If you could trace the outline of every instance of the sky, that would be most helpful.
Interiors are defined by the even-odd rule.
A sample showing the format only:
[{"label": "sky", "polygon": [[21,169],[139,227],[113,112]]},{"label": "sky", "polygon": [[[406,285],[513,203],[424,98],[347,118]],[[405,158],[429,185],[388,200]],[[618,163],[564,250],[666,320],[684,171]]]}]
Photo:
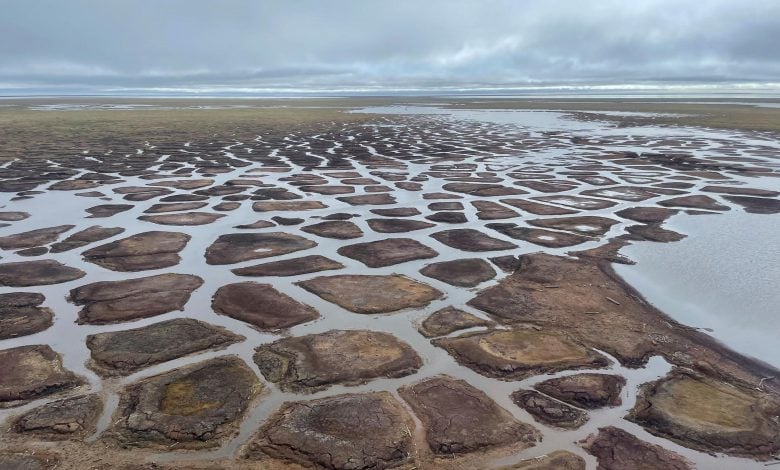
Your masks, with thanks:
[{"label": "sky", "polygon": [[0,0],[0,95],[57,93],[230,93],[351,91],[356,92],[542,89],[549,88],[596,89],[647,87],[780,87],[780,0],[318,0]]}]

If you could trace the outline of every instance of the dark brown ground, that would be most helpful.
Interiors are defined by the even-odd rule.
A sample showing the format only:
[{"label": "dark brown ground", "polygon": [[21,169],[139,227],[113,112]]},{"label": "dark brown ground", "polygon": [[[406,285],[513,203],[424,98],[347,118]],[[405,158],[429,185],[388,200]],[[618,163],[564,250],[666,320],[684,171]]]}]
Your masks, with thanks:
[{"label": "dark brown ground", "polygon": [[622,429],[611,427],[600,428],[598,434],[591,435],[583,444],[587,451],[598,458],[598,470],[633,470],[639,468],[649,470],[689,470],[694,468],[692,464],[679,455],[663,448],[640,440]]},{"label": "dark brown ground", "polygon": [[507,380],[518,380],[535,375],[569,369],[586,368],[597,368],[606,366],[609,362],[605,357],[585,347],[570,337],[556,332],[520,328],[511,330],[496,330],[485,332],[466,333],[460,336],[443,338],[433,340],[433,344],[446,349],[461,364],[485,376]]},{"label": "dark brown ground", "polygon": [[18,406],[35,399],[72,389],[84,383],[82,379],[63,367],[60,356],[47,345],[32,345],[0,350],[0,368],[3,372],[0,376],[0,408]]},{"label": "dark brown ground", "polygon": [[272,458],[320,468],[347,469],[383,469],[396,467],[408,461],[412,453],[412,437],[408,431],[413,424],[402,406],[387,392],[373,392],[375,393],[339,395],[306,402],[287,403],[269,419],[246,448],[246,458],[262,460]]},{"label": "dark brown ground", "polygon": [[440,375],[403,388],[399,392],[422,422],[426,433],[426,439],[431,450],[436,454],[444,455],[461,454],[498,447],[522,443],[527,447],[533,446],[539,438],[538,432],[531,426],[517,421],[482,392],[463,381]]},{"label": "dark brown ground", "polygon": [[400,275],[383,276],[365,275],[338,275],[319,277],[297,283],[303,288],[327,300],[355,313],[386,313],[408,308],[422,307],[442,296],[441,292],[429,286]]},{"label": "dark brown ground", "polygon": [[254,359],[266,380],[277,384],[283,391],[304,392],[315,392],[336,384],[353,385],[361,384],[380,377],[401,377],[415,373],[422,365],[422,360],[410,346],[389,334],[364,330],[332,330],[324,333],[287,338],[256,348]]},{"label": "dark brown ground", "polygon": [[536,391],[530,390],[520,390],[513,393],[511,397],[515,404],[526,410],[530,414],[538,421],[549,426],[567,429],[575,429],[583,425],[588,419],[588,414],[584,411],[572,407],[563,403],[550,398]]},{"label": "dark brown ground", "polygon": [[128,386],[121,394],[117,414],[113,419],[113,425],[104,439],[124,447],[171,447],[194,448],[213,447],[235,432],[236,423],[241,417],[252,399],[262,388],[256,376],[243,361],[233,356],[224,356],[149,378]]},{"label": "dark brown ground", "polygon": [[450,306],[439,310],[433,313],[422,322],[419,330],[425,337],[434,337],[447,335],[458,330],[482,326],[487,327],[494,325],[491,321],[484,320],[462,310]]},{"label": "dark brown ground", "polygon": [[102,376],[128,375],[146,367],[194,353],[210,349],[217,349],[245,339],[222,328],[191,319],[182,318],[166,321],[135,329],[95,334],[87,337],[87,346],[91,352],[91,359],[88,366]]},{"label": "dark brown ground", "polygon": [[71,290],[69,299],[75,304],[84,306],[79,313],[79,323],[104,324],[154,316],[176,310],[181,310],[188,301],[192,292],[203,284],[203,280],[197,276],[180,274],[164,274],[160,275],[116,281],[103,281],[85,285]]},{"label": "dark brown ground", "polygon": [[278,330],[317,319],[319,315],[315,309],[307,305],[303,304],[273,288],[270,284],[262,284],[254,282],[241,282],[243,283],[228,284],[218,289],[213,298],[212,305],[214,311],[248,323],[261,330]]},{"label": "dark brown ground", "polygon": [[84,260],[114,271],[131,272],[170,267],[178,264],[181,259],[178,254],[186,245],[191,237],[186,234],[174,232],[151,231],[141,233],[103,245],[92,248],[82,253]]},{"label": "dark brown ground", "polygon": [[626,381],[622,376],[606,374],[582,373],[563,377],[546,380],[535,385],[536,389],[552,397],[577,407],[588,409],[595,409],[607,406],[617,406],[621,404],[621,393]]},{"label": "dark brown ground", "polygon": [[281,255],[314,247],[317,243],[296,235],[279,232],[271,233],[241,233],[222,235],[208,248],[205,255],[207,263],[213,265],[230,264],[244,261]]},{"label": "dark brown ground", "polygon": [[86,273],[77,268],[71,267],[54,260],[36,260],[32,261],[5,263],[0,263],[0,286],[15,287],[24,287],[54,284],[71,281],[83,277]]},{"label": "dark brown ground", "polygon": [[33,435],[45,440],[56,440],[78,438],[85,438],[94,431],[99,417],[104,405],[100,397],[94,394],[63,399],[48,403],[27,412],[16,420],[12,428],[13,432],[25,435]]},{"label": "dark brown ground", "polygon": [[44,302],[45,298],[42,294],[22,292],[0,293],[0,340],[32,334],[47,329],[52,325],[53,313],[49,308],[39,306]]}]

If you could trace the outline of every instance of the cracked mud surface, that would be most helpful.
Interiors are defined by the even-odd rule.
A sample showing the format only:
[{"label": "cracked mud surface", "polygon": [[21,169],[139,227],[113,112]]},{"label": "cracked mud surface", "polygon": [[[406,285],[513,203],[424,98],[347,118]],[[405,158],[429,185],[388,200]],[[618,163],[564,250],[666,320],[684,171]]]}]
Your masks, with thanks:
[{"label": "cracked mud surface", "polygon": [[698,325],[684,325],[654,307],[614,272],[613,263],[643,265],[619,252],[633,243],[674,247],[697,237],[677,222],[691,218],[708,220],[713,231],[724,216],[777,217],[778,140],[769,134],[655,127],[620,128],[573,121],[548,129],[486,121],[477,112],[466,119],[427,113],[423,115],[384,114],[282,129],[257,127],[249,133],[178,138],[151,134],[148,140],[36,142],[34,159],[15,149],[0,165],[0,419],[0,467],[84,469],[349,468],[513,469],[658,468],[760,468],[778,454],[779,374],[774,367],[727,348]]}]

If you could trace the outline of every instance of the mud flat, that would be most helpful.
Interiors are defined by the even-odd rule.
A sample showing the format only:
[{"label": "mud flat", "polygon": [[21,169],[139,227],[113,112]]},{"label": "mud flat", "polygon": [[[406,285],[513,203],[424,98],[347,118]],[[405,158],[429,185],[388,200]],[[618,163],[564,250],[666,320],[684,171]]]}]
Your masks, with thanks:
[{"label": "mud flat", "polygon": [[94,431],[103,408],[103,402],[99,396],[94,394],[63,399],[48,403],[32,410],[24,414],[14,423],[13,432],[23,435],[34,435],[46,440],[56,440],[78,438],[84,438]]},{"label": "mud flat", "polygon": [[179,263],[180,259],[178,252],[182,250],[190,239],[189,235],[183,233],[152,231],[135,235],[87,250],[82,254],[85,260],[111,270],[117,271],[130,272],[164,268],[174,266]]},{"label": "mud flat", "polygon": [[67,266],[55,260],[37,260],[21,262],[0,263],[0,285],[11,287],[24,287],[54,284],[71,281],[83,277],[85,272],[77,268]]},{"label": "mud flat", "polygon": [[245,282],[241,283],[231,284],[220,287],[213,297],[212,306],[214,311],[248,323],[262,330],[274,330],[286,328],[318,318],[319,314],[310,306],[301,303],[279,291],[269,284],[264,284],[253,282]]},{"label": "mud flat", "polygon": [[523,408],[539,422],[555,427],[567,429],[577,428],[583,425],[588,419],[588,413],[550,398],[538,392],[530,390],[520,390],[512,394],[512,399],[514,403]]},{"label": "mud flat", "polygon": [[206,259],[208,264],[228,264],[286,254],[314,247],[316,243],[299,236],[283,233],[270,233],[266,234],[258,233],[235,234],[221,235],[206,251]]},{"label": "mud flat", "polygon": [[431,337],[444,336],[459,330],[477,327],[488,327],[493,325],[493,322],[482,319],[464,311],[451,306],[449,306],[433,313],[421,322],[419,330],[425,337]]},{"label": "mud flat", "polygon": [[535,388],[549,396],[571,405],[586,409],[595,409],[607,406],[616,406],[621,404],[621,391],[626,382],[624,377],[606,374],[584,373],[546,380],[537,384]]},{"label": "mud flat", "polygon": [[434,344],[447,350],[461,364],[489,377],[516,380],[539,374],[579,368],[596,368],[608,366],[608,360],[603,356],[585,347],[570,337],[556,333],[523,328],[510,330],[496,330],[488,332],[467,333],[456,337],[433,340]]},{"label": "mud flat", "polygon": [[[717,468],[756,469],[775,462],[780,371],[746,353],[771,363],[775,356],[773,260],[779,145],[771,134],[640,124],[632,116],[601,120],[584,111],[494,110],[495,101],[451,100],[450,104],[422,98],[413,106],[393,106],[389,99],[291,101],[223,103],[218,109],[191,108],[208,102],[166,101],[166,110],[75,107],[43,113],[27,102],[0,109],[0,123],[12,131],[0,149],[0,371],[0,466],[78,469],[354,468],[455,469]],[[721,317],[726,307],[764,335],[741,343],[721,343],[723,326],[706,317],[688,317],[696,305]],[[629,273],[657,274],[679,287],[681,276],[697,272],[705,287],[677,290],[659,282],[663,302]],[[702,299],[740,290],[741,300],[717,310]],[[726,242],[698,252],[686,248],[719,232]],[[672,253],[656,271],[641,250]],[[362,106],[385,105],[380,114],[340,112]],[[744,261],[751,269],[734,270],[731,261]]]}]

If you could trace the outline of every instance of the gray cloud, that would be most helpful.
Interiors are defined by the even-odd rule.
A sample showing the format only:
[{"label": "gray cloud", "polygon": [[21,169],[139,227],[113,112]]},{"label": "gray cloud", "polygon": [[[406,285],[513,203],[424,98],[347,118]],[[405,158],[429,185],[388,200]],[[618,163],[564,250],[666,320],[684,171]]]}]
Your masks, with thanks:
[{"label": "gray cloud", "polygon": [[163,90],[294,89],[389,89],[506,88],[526,86],[573,85],[765,82],[780,82],[780,2],[773,0],[700,0],[692,3],[675,0],[602,0],[591,2],[568,0],[430,0],[422,1],[208,0],[38,0],[34,1],[0,0],[0,90],[64,90],[95,91],[159,89]]}]

